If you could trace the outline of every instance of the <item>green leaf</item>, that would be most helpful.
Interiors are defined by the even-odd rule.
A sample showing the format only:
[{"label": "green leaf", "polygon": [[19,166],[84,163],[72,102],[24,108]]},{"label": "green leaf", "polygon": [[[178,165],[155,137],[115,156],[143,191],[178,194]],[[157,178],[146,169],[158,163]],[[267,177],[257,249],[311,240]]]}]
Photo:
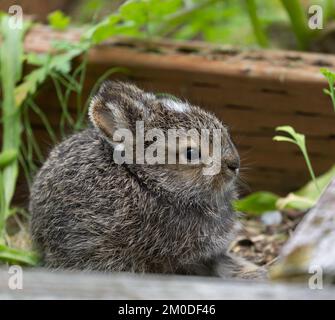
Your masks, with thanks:
[{"label": "green leaf", "polygon": [[65,30],[69,25],[71,20],[70,17],[66,16],[62,11],[58,10],[56,10],[48,15],[48,20],[49,24],[53,29],[58,30]]},{"label": "green leaf", "polygon": [[147,22],[148,18],[148,10],[149,10],[147,2],[135,0],[130,0],[132,1],[127,1],[122,5],[120,7],[119,11],[122,17],[125,21],[134,21],[137,25],[142,25]]},{"label": "green leaf", "polygon": [[331,92],[327,89],[323,89],[323,92],[327,95],[331,96]]},{"label": "green leaf", "polygon": [[305,211],[314,206],[316,202],[311,200],[310,199],[305,197],[299,196],[293,193],[289,193],[286,197],[278,199],[276,206],[279,209],[277,210],[294,209],[300,211]]},{"label": "green leaf", "polygon": [[329,87],[329,91],[328,89],[323,89],[323,92],[331,97],[331,99],[333,106],[334,112],[335,110],[335,91],[334,87],[335,81],[335,73],[334,73],[329,70],[325,68],[321,68],[323,69],[320,69],[321,73],[324,75],[328,82]]},{"label": "green leaf", "polygon": [[51,43],[52,46],[57,52],[62,53],[68,53],[76,51],[80,51],[81,52],[85,50],[88,50],[90,46],[90,44],[88,41],[84,41],[82,40],[78,42],[72,42],[68,40],[53,40]]},{"label": "green leaf", "polygon": [[[236,210],[248,213],[252,215],[260,215],[267,211],[277,210],[294,209],[300,211],[306,211],[315,205],[320,197],[320,193],[313,181],[309,181],[305,186],[298,190],[289,194],[285,197],[280,198],[279,196],[268,192],[256,192],[240,200],[235,201],[234,206]],[[317,184],[323,192],[335,176],[335,164],[333,167],[322,175],[316,178]]]},{"label": "green leaf", "polygon": [[37,53],[31,52],[27,54],[26,53],[25,57],[28,64],[36,66],[41,66],[47,64],[50,59],[50,55],[46,53]]},{"label": "green leaf", "polygon": [[103,6],[104,0],[89,0],[88,2],[87,0],[85,4],[84,2],[84,9],[90,12],[94,12],[98,10]]},{"label": "green leaf", "polygon": [[[5,14],[1,19],[0,32],[1,36],[0,57],[0,69],[2,100],[1,108],[2,116],[2,151],[15,150],[19,150],[21,143],[22,122],[21,124],[20,114],[16,108],[15,101],[15,87],[17,82],[21,80],[23,63],[24,62],[23,41],[24,35],[30,25],[29,21],[24,21],[22,29],[18,28],[11,28],[9,22],[9,17]],[[10,204],[14,194],[19,170],[18,161],[15,159],[2,170],[0,177],[0,242],[3,235],[7,215],[10,209]]]},{"label": "green leaf", "polygon": [[15,160],[17,159],[17,154],[18,154],[16,150],[14,149],[9,149],[11,150],[6,150],[0,153],[0,169],[2,169],[9,165]]},{"label": "green leaf", "polygon": [[80,46],[76,46],[72,49],[64,53],[53,56],[45,56],[39,57],[34,55],[30,56],[28,61],[38,64],[42,64],[41,67],[31,72],[25,76],[24,81],[20,85],[15,88],[15,104],[17,107],[21,106],[25,99],[30,95],[36,92],[39,85],[44,82],[47,77],[54,71],[59,72],[65,74],[69,73],[71,69],[71,63],[72,59],[81,54],[87,48],[85,44]]},{"label": "green leaf", "polygon": [[334,84],[335,82],[335,73],[332,72],[326,68],[321,68],[320,71],[325,77],[329,82],[330,83]]},{"label": "green leaf", "polygon": [[15,89],[15,105],[18,107],[22,105],[22,104],[29,94],[33,94],[37,89],[39,84],[43,82],[46,78],[48,75],[48,71],[49,70],[44,67],[35,70],[30,73],[24,78],[24,82],[23,82],[18,86]]},{"label": "green leaf", "polygon": [[[317,200],[320,196],[317,191],[312,181],[308,183],[303,187],[294,193],[301,196],[308,197],[311,199]],[[318,184],[322,191],[326,190],[325,189],[331,181],[335,176],[335,164],[334,166],[329,169],[331,170],[329,170],[320,176],[316,178]]]},{"label": "green leaf", "polygon": [[30,251],[26,251],[12,248],[10,248],[7,246],[0,244],[0,260],[1,260],[12,263],[17,263],[32,266],[36,266],[39,262],[40,259],[38,254],[34,252]]},{"label": "green leaf", "polygon": [[279,197],[273,193],[260,191],[252,194],[242,199],[238,200],[234,202],[234,206],[235,210],[247,213],[251,215],[260,215],[265,212],[268,211],[276,210],[276,203]]},{"label": "green leaf", "polygon": [[[298,210],[302,210],[304,211],[309,209],[316,204],[320,196],[320,192],[316,187],[314,182],[310,180],[305,186],[293,193],[291,193],[287,196],[278,200],[277,205],[278,209],[282,210],[289,208]],[[335,179],[335,164],[333,167],[322,175],[316,178],[317,185],[323,192],[334,177]]]},{"label": "green leaf", "polygon": [[92,42],[93,43],[98,44],[102,42],[110,37],[115,34],[115,28],[116,24],[120,22],[120,15],[116,14],[112,14],[105,19],[99,23],[90,28],[84,33],[83,37],[84,41],[86,39]]},{"label": "green leaf", "polygon": [[293,127],[289,126],[280,126],[275,129],[277,131],[284,132],[291,136],[293,138],[292,139],[285,136],[275,136],[273,140],[277,141],[293,143],[297,145],[302,153],[304,158],[311,177],[316,187],[319,191],[320,194],[322,192],[321,191],[317,183],[314,171],[307,151],[305,135],[296,132]]},{"label": "green leaf", "polygon": [[273,140],[279,142],[290,142],[295,144],[296,142],[296,141],[290,138],[282,136],[277,136],[273,137]]},{"label": "green leaf", "polygon": [[293,127],[289,126],[285,125],[287,126],[282,126],[276,127],[276,129],[275,130],[280,132],[284,132],[288,134],[294,138],[297,134],[297,133]]}]

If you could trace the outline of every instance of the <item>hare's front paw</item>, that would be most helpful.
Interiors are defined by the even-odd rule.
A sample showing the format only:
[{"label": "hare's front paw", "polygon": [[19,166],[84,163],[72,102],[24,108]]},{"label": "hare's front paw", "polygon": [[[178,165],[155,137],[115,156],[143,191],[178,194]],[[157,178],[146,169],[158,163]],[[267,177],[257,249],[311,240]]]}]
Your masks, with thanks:
[{"label": "hare's front paw", "polygon": [[224,278],[228,278],[253,279],[267,279],[267,269],[264,267],[260,267],[242,258],[237,257],[229,254],[225,254],[220,256],[215,260],[213,268],[214,274],[220,277]]}]

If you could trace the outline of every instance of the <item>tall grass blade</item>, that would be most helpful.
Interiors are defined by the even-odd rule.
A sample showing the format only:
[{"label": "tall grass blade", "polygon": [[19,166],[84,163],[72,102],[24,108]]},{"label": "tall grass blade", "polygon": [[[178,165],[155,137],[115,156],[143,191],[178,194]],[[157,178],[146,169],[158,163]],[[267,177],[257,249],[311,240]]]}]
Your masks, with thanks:
[{"label": "tall grass blade", "polygon": [[293,31],[297,39],[299,47],[303,50],[308,48],[312,33],[308,26],[307,13],[306,13],[302,4],[300,0],[281,0],[282,4],[286,10],[287,13],[290,19]]},{"label": "tall grass blade", "polygon": [[256,5],[255,0],[246,0],[247,9],[248,13],[254,32],[256,38],[258,43],[261,47],[268,47],[269,44],[267,36],[262,27],[261,24],[260,20],[257,13],[257,9]]},{"label": "tall grass blade", "polygon": [[[17,81],[21,79],[22,75],[23,55],[23,37],[29,24],[24,23],[24,28],[11,28],[9,21],[9,17],[5,15],[1,17],[1,26],[0,30],[2,38],[2,42],[0,50],[0,63],[1,67],[0,74],[3,97],[2,108],[2,126],[3,130],[2,137],[2,151],[14,150],[19,151],[21,139],[21,134],[22,128],[19,109],[15,102],[15,88]],[[0,240],[2,240],[4,229],[5,219],[10,209],[10,204],[15,190],[18,174],[18,161],[17,159],[4,168],[2,174],[0,183],[2,193],[1,200],[3,203],[1,207],[0,220]]]}]

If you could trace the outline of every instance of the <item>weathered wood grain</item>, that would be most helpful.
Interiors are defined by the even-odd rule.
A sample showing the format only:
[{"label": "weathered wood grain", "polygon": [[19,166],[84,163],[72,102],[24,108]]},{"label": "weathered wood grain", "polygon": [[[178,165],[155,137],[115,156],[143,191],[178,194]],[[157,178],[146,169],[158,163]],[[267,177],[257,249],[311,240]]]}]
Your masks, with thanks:
[{"label": "weathered wood grain", "polygon": [[322,290],[311,290],[305,285],[289,285],[243,281],[225,281],[221,279],[196,277],[139,275],[123,274],[93,274],[71,273],[54,273],[43,270],[23,271],[23,290],[9,290],[8,285],[9,274],[5,271],[0,271],[0,299],[176,299],[261,299],[335,299],[335,288],[327,287]]},{"label": "weathered wood grain", "polygon": [[274,278],[284,278],[302,276],[308,274],[310,268],[321,268],[324,277],[331,281],[335,281],[335,178],[325,191],[314,208],[309,211],[300,223],[293,235],[283,247],[278,265],[274,267],[272,274]]}]

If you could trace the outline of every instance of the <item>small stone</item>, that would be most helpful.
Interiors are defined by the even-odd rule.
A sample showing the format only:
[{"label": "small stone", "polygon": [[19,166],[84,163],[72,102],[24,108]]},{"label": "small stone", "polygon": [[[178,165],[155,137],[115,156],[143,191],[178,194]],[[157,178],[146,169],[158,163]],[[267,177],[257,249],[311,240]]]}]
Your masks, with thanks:
[{"label": "small stone", "polygon": [[279,225],[282,221],[283,218],[281,212],[277,211],[270,211],[265,213],[261,216],[261,220],[263,224],[268,226],[273,225]]}]

